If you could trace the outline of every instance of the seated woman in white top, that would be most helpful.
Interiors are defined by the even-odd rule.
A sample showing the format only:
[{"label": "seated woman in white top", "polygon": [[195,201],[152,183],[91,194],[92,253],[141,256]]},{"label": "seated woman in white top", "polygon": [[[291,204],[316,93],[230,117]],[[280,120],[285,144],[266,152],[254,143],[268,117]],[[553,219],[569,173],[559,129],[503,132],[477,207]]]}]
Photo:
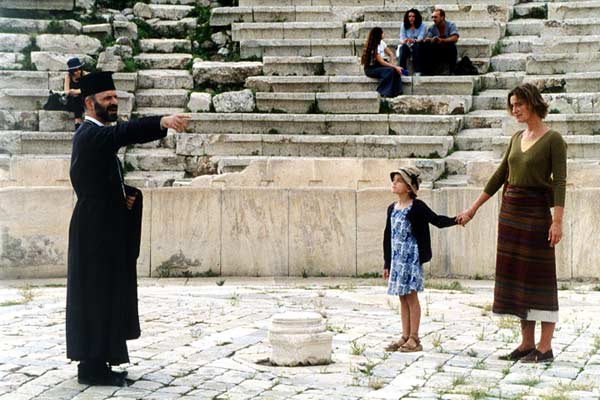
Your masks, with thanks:
[{"label": "seated woman in white top", "polygon": [[[377,90],[381,96],[388,97],[395,97],[402,94],[402,84],[401,77],[403,73],[403,69],[395,64],[394,54],[387,46],[383,40],[384,36],[383,30],[379,27],[375,27],[370,32],[366,40],[361,59],[361,64],[363,65],[366,76],[380,80]],[[385,55],[389,56],[390,60],[389,62],[384,59]]]},{"label": "seated woman in white top", "polygon": [[407,11],[404,16],[404,22],[401,28],[400,37],[401,46],[399,46],[398,51],[399,65],[406,70],[408,58],[412,55],[415,75],[421,75],[421,64],[420,49],[421,43],[425,37],[426,33],[426,27],[422,20],[422,16],[418,10],[413,8]]}]

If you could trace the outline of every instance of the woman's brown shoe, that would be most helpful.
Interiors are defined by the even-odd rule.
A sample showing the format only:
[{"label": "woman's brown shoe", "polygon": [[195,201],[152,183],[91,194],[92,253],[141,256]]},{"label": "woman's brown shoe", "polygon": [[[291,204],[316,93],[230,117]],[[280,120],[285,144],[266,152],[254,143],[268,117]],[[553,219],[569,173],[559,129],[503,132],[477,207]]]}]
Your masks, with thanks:
[{"label": "woman's brown shoe", "polygon": [[520,359],[522,363],[551,363],[554,359],[553,353],[551,349],[544,353],[542,353],[536,349],[530,353],[526,356]]},{"label": "woman's brown shoe", "polygon": [[423,350],[423,348],[418,337],[412,336],[410,336],[409,339],[400,349],[401,352],[419,352]]},{"label": "woman's brown shoe", "polygon": [[407,342],[409,338],[404,336],[402,336],[400,340],[391,342],[388,346],[385,347],[385,351],[389,352],[393,352],[397,351]]},{"label": "woman's brown shoe", "polygon": [[500,360],[509,361],[516,361],[521,359],[529,354],[535,350],[535,347],[528,349],[522,351],[517,348],[510,353],[499,357]]}]

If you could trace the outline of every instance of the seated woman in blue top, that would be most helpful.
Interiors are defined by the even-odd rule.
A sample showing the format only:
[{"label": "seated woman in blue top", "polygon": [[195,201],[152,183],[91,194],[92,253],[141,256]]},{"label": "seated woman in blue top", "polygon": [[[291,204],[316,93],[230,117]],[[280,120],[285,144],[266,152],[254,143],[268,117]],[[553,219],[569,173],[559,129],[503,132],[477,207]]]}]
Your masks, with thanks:
[{"label": "seated woman in blue top", "polygon": [[[379,27],[375,27],[370,31],[365,43],[361,59],[361,63],[364,68],[365,75],[372,78],[376,78],[380,80],[377,90],[381,96],[388,97],[395,97],[403,93],[401,77],[403,73],[403,69],[395,64],[394,55],[383,40],[384,36],[383,30]],[[390,63],[384,59],[385,54],[390,58]]]},{"label": "seated woman in blue top", "polygon": [[422,21],[422,17],[419,11],[413,8],[407,11],[404,16],[404,20],[400,34],[400,40],[401,46],[399,46],[398,51],[399,64],[405,71],[407,68],[407,62],[411,54],[412,54],[415,75],[421,75],[421,68],[420,49],[421,43],[425,37],[426,31],[426,27]]}]

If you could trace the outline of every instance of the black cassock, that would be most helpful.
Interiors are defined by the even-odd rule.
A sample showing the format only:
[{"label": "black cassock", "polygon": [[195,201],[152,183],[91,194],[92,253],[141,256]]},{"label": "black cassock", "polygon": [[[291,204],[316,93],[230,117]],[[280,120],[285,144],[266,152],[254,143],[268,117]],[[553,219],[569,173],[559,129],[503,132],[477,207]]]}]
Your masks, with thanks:
[{"label": "black cassock", "polygon": [[[141,193],[138,189],[123,185],[121,164],[116,155],[119,148],[131,144],[148,142],[165,137],[167,131],[160,128],[160,117],[148,117],[112,126],[99,126],[87,119],[74,135],[70,173],[71,181],[77,196],[77,202],[72,215],[69,232],[66,326],[67,357],[72,360],[94,360],[107,362],[113,365],[129,362],[126,340],[139,338],[140,330],[137,303],[137,287],[136,262],[139,252],[141,231],[142,203]],[[137,198],[131,211],[126,208],[124,190],[129,196],[136,192]]]}]

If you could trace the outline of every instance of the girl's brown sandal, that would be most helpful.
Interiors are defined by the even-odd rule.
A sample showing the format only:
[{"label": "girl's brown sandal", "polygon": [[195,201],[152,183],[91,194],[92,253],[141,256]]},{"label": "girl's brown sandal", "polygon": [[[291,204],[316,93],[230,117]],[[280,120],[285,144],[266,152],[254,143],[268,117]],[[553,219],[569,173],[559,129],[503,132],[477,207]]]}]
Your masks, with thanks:
[{"label": "girl's brown sandal", "polygon": [[397,351],[408,341],[409,337],[402,336],[400,340],[391,342],[389,345],[385,347],[385,351],[389,352],[393,352]]},{"label": "girl's brown sandal", "polygon": [[[410,336],[409,339],[400,349],[401,352],[419,352],[423,350],[421,343],[419,338],[414,336]],[[413,345],[410,344],[410,339],[412,339],[413,340],[415,344]]]}]

